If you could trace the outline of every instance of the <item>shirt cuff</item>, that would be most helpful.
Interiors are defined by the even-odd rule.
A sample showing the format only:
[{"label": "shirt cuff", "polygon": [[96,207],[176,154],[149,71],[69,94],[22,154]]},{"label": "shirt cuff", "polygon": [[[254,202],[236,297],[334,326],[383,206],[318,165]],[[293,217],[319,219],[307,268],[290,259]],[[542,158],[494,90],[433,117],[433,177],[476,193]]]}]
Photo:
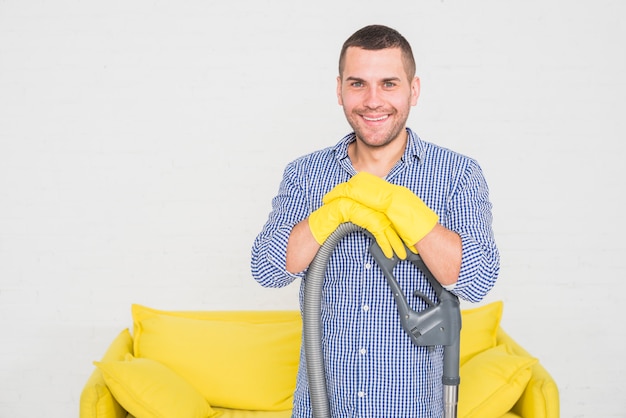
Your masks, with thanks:
[{"label": "shirt cuff", "polygon": [[302,278],[305,276],[306,270],[295,274],[286,270],[286,251],[287,245],[291,232],[291,228],[282,228],[275,231],[273,238],[269,242],[267,255],[268,261],[275,269],[284,273],[292,281],[297,278]]}]

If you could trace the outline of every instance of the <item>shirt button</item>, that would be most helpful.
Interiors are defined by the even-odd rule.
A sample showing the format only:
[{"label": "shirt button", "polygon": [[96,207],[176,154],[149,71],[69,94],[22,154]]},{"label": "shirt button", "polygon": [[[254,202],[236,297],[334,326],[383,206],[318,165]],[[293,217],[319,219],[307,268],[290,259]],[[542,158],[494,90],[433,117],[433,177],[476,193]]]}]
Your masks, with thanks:
[{"label": "shirt button", "polygon": [[359,350],[360,354],[365,355],[367,352],[368,351],[364,348],[363,348]]},{"label": "shirt button", "polygon": [[361,398],[365,397],[365,392],[363,391],[359,391],[358,393],[358,397]]},{"label": "shirt button", "polygon": [[368,312],[370,308],[369,307],[369,306],[365,304],[365,305],[362,306],[362,310],[366,312]]},{"label": "shirt button", "polygon": [[370,263],[366,263],[364,267],[365,267],[365,269],[369,270],[371,268],[371,264]]}]

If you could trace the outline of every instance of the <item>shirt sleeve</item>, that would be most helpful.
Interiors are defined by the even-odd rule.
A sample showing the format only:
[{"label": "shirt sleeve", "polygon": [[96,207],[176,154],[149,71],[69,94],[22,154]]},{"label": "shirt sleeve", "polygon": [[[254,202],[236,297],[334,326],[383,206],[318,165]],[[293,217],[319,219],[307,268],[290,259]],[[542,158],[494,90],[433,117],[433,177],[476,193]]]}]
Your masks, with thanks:
[{"label": "shirt sleeve", "polygon": [[500,257],[495,241],[492,226],[492,206],[489,199],[489,190],[481,169],[475,160],[471,160],[465,169],[451,198],[446,216],[447,222],[445,226],[459,234],[462,241],[462,260],[459,278],[452,291],[460,297],[471,302],[477,302],[483,299],[495,283],[499,272],[500,262]]},{"label": "shirt sleeve", "polygon": [[283,287],[304,276],[304,272],[297,274],[291,274],[286,269],[286,252],[288,240],[293,226],[308,216],[309,212],[304,190],[299,184],[295,165],[293,163],[286,166],[278,193],[272,200],[272,208],[267,221],[262,230],[253,243],[251,259],[251,269],[254,279],[265,287]]}]

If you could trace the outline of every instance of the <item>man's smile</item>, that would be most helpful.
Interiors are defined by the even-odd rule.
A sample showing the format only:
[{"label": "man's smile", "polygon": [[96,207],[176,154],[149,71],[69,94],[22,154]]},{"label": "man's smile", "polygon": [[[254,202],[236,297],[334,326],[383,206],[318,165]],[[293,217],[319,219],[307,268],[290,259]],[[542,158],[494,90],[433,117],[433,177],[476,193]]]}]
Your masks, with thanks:
[{"label": "man's smile", "polygon": [[363,119],[367,120],[365,121],[375,122],[382,121],[390,117],[389,116],[388,114],[386,115],[379,116],[377,117],[361,115]]}]

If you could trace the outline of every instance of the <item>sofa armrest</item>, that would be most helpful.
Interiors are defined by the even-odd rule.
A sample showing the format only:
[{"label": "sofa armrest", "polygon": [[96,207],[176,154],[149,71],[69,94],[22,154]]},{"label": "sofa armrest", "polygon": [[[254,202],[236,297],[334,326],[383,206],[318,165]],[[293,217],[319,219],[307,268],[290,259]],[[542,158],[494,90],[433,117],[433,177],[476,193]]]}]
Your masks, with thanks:
[{"label": "sofa armrest", "polygon": [[110,392],[99,369],[95,369],[88,380],[84,387],[80,397],[79,418],[127,418],[128,413],[123,409]]},{"label": "sofa armrest", "polygon": [[[555,381],[546,369],[538,362],[532,368],[532,376],[525,390],[511,411],[525,418],[560,418],[560,413],[559,392]],[[533,357],[527,351],[512,338],[500,327],[497,333],[497,344],[506,344],[512,349],[515,354],[522,356]]]},{"label": "sofa armrest", "polygon": [[[80,399],[79,414],[79,418],[127,418],[128,413],[120,405],[110,392],[99,369],[95,368],[82,390]],[[102,361],[112,361],[124,359],[125,355],[133,352],[133,341],[128,328],[120,333],[110,345],[102,358]]]}]

